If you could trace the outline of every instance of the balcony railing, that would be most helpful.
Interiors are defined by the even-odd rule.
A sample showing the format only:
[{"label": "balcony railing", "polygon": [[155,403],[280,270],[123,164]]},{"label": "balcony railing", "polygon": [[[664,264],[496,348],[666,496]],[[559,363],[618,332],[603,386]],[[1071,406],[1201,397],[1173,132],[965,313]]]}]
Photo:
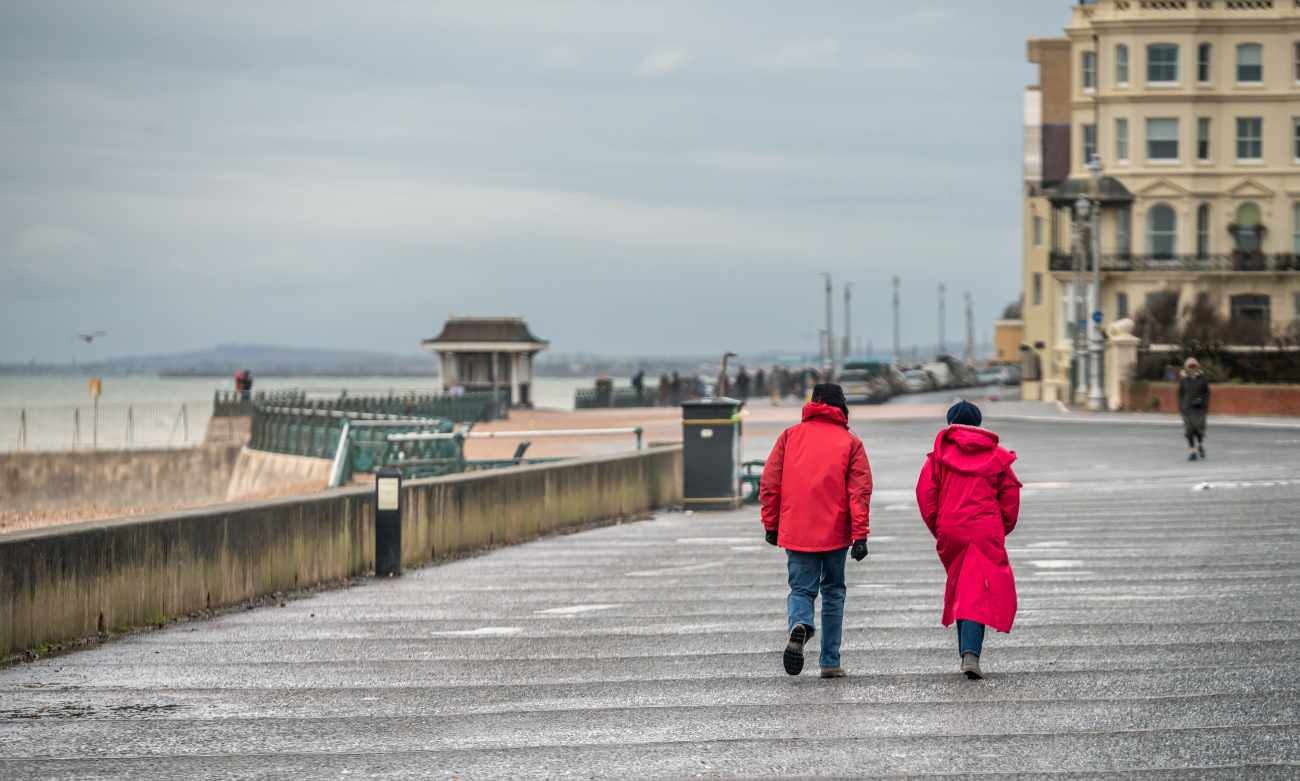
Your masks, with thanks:
[{"label": "balcony railing", "polygon": [[[1292,253],[1272,254],[1246,253],[1214,254],[1199,255],[1195,254],[1169,256],[1125,253],[1121,254],[1102,254],[1101,259],[1101,270],[1107,272],[1260,272],[1268,273],[1300,272],[1300,255]],[[1075,267],[1075,257],[1070,253],[1052,252],[1049,259],[1049,269],[1054,272],[1072,272]],[[1092,271],[1092,265],[1090,261],[1084,260],[1084,271]]]}]

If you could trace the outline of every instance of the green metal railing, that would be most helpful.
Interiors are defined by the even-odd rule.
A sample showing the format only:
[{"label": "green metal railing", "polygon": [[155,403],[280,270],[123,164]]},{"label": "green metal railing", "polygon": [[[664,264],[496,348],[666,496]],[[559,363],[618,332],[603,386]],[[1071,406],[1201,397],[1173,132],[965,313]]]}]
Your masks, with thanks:
[{"label": "green metal railing", "polygon": [[329,398],[310,398],[305,390],[293,389],[281,391],[257,392],[246,401],[236,391],[217,391],[214,395],[213,416],[218,417],[252,416],[255,409],[269,406],[302,409],[332,410],[344,412],[438,418],[464,423],[475,423],[507,418],[508,402],[490,392],[470,393],[460,395],[403,393],[399,394],[351,396],[344,392]]}]

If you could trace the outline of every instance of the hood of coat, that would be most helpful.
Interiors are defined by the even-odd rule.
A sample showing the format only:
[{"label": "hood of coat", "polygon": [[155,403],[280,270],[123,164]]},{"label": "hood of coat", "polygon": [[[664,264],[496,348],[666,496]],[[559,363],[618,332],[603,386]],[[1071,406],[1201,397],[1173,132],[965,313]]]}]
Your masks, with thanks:
[{"label": "hood of coat", "polygon": [[953,425],[939,432],[936,438],[932,455],[939,464],[955,471],[970,474],[992,474],[1002,471],[1016,460],[1016,454],[999,446],[999,436],[988,429],[962,425]]},{"label": "hood of coat", "polygon": [[810,402],[804,405],[802,412],[802,420],[806,422],[817,420],[834,423],[847,428],[847,416],[839,408],[818,402]]}]

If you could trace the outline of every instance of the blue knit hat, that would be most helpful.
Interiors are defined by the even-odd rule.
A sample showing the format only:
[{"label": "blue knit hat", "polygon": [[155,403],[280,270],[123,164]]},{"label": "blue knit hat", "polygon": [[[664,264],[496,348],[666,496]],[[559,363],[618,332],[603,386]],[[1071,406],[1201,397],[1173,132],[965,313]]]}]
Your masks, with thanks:
[{"label": "blue knit hat", "polygon": [[979,408],[969,401],[961,400],[952,406],[947,413],[947,421],[949,425],[964,425],[977,427],[982,424],[982,414]]}]

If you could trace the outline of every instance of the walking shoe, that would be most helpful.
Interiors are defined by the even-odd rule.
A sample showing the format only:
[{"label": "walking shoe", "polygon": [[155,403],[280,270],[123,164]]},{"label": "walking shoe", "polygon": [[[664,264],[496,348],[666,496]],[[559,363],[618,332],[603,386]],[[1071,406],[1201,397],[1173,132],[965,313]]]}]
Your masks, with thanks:
[{"label": "walking shoe", "polygon": [[983,677],[979,662],[979,657],[972,653],[966,653],[962,655],[960,670],[968,679],[975,680],[982,679]]},{"label": "walking shoe", "polygon": [[847,674],[844,668],[840,666],[834,667],[822,667],[820,670],[820,678],[839,678],[846,677]]},{"label": "walking shoe", "polygon": [[1198,457],[1196,452],[1191,452],[1188,456],[1188,461],[1193,462],[1197,461]]},{"label": "walking shoe", "polygon": [[812,638],[814,631],[812,627],[802,624],[797,624],[790,632],[788,643],[783,655],[784,670],[790,675],[797,675],[801,673],[804,663],[804,656],[803,651],[805,643]]},{"label": "walking shoe", "polygon": [[1203,445],[1198,445],[1198,454],[1201,460],[1205,460],[1206,456],[1205,450]]}]

